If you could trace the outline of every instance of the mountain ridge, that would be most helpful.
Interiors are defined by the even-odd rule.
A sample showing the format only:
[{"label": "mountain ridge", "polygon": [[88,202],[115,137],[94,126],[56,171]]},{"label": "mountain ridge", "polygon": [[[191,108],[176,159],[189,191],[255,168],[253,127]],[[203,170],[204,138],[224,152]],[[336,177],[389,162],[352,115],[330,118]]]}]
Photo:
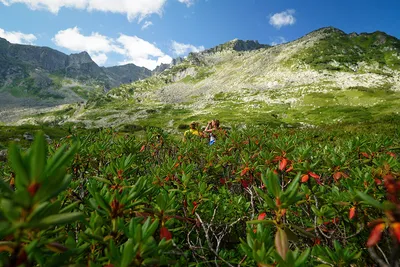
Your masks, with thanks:
[{"label": "mountain ridge", "polygon": [[[132,124],[161,126],[176,130],[179,125],[206,117],[216,117],[232,123],[292,123],[315,124],[345,121],[353,122],[385,116],[397,116],[396,111],[400,105],[400,42],[397,38],[378,31],[373,33],[348,34],[334,27],[324,27],[288,43],[275,46],[262,45],[254,41],[233,40],[205,51],[189,54],[187,58],[178,61],[150,77],[130,84],[123,84],[106,93],[91,96],[83,108],[71,107],[75,112],[67,116],[60,117],[51,112],[28,118],[17,123],[49,121],[56,123],[77,123],[92,127],[115,126]],[[235,47],[235,42],[240,43],[239,48]]]},{"label": "mountain ridge", "polygon": [[9,42],[4,38],[0,38],[0,104],[3,108],[18,107],[48,107],[77,102],[86,102],[90,95],[95,94],[101,94],[124,83],[128,83],[151,76],[152,74],[150,70],[138,67],[132,64],[122,66],[108,67],[101,67],[97,65],[86,51],[75,53],[68,55],[54,49],[47,47],[29,45],[13,44]]}]

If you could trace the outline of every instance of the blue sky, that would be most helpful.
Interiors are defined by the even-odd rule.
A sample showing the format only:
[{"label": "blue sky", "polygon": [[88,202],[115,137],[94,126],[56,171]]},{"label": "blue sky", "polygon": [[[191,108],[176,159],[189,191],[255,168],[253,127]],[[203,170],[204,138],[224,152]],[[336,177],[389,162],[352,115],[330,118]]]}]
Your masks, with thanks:
[{"label": "blue sky", "polygon": [[132,63],[152,69],[160,63],[166,63],[174,57],[187,55],[188,52],[209,48],[236,38],[247,40],[257,40],[261,43],[272,44],[294,40],[316,29],[327,26],[334,26],[346,32],[370,32],[381,30],[400,39],[400,19],[398,15],[400,8],[400,0],[383,0],[379,1],[365,0],[281,0],[277,1],[267,0],[0,0],[0,36],[12,42],[48,46],[68,54],[86,50],[98,64],[108,66],[128,63]]}]

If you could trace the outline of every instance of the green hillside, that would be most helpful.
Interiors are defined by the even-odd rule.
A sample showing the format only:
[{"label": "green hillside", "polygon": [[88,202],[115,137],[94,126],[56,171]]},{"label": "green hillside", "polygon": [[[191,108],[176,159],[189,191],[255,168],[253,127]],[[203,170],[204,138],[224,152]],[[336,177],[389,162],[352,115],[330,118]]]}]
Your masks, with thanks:
[{"label": "green hillside", "polygon": [[317,125],[343,123],[352,123],[395,119],[399,117],[400,95],[400,40],[381,32],[356,34],[347,34],[335,28],[323,28],[292,42],[272,47],[258,44],[258,42],[234,40],[199,53],[192,53],[177,65],[147,79],[120,86],[111,90],[107,94],[90,97],[84,107],[74,105],[65,107],[76,111],[70,116],[59,119],[51,113],[44,113],[22,122],[38,123],[54,119],[58,123],[77,123],[90,127],[131,125],[142,126],[160,126],[176,131],[191,120],[197,120],[203,123],[212,118],[218,118],[228,125],[239,124],[308,125]]}]

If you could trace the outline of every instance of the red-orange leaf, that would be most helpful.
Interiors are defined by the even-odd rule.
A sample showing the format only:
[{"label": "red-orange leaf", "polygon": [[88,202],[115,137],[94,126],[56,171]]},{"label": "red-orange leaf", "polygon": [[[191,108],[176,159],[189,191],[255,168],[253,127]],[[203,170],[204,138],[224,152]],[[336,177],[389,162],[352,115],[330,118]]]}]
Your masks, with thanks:
[{"label": "red-orange leaf", "polygon": [[246,167],[241,171],[240,176],[244,176],[250,169],[249,167]]},{"label": "red-orange leaf", "polygon": [[241,183],[244,188],[248,188],[249,186],[248,182],[245,180],[240,180]]},{"label": "red-orange leaf", "polygon": [[293,169],[293,165],[291,165],[286,171],[287,173],[291,172],[294,168]]},{"label": "red-orange leaf", "polygon": [[276,205],[279,207],[281,204],[280,198],[278,196],[276,199]]},{"label": "red-orange leaf", "polygon": [[140,152],[143,152],[145,149],[145,145],[143,145],[140,150]]},{"label": "red-orange leaf", "polygon": [[369,158],[371,156],[365,152],[363,152],[360,154],[366,158]]},{"label": "red-orange leaf", "polygon": [[391,224],[391,226],[393,233],[399,243],[400,241],[400,223],[396,222],[396,223]]},{"label": "red-orange leaf", "polygon": [[387,152],[388,155],[394,158],[396,158],[396,154],[392,152]]},{"label": "red-orange leaf", "polygon": [[41,184],[35,182],[33,183],[30,185],[29,185],[28,189],[27,189],[31,197],[34,197],[36,193],[39,189],[41,185]]},{"label": "red-orange leaf", "polygon": [[314,238],[314,245],[320,245],[321,244],[321,240],[318,238]]},{"label": "red-orange leaf", "polygon": [[319,179],[320,177],[320,176],[312,172],[307,173],[313,178],[315,179]]},{"label": "red-orange leaf", "polygon": [[6,245],[2,245],[1,247],[0,245],[0,252],[9,252],[10,254],[13,253],[14,249],[11,247]]},{"label": "red-orange leaf", "polygon": [[279,170],[283,171],[286,167],[288,163],[287,159],[285,158],[283,158],[281,162],[280,160],[279,169]]},{"label": "red-orange leaf", "polygon": [[160,239],[163,240],[161,239],[166,238],[166,240],[168,240],[172,239],[172,235],[167,228],[163,226],[162,228],[161,226],[160,233]]},{"label": "red-orange leaf", "polygon": [[350,209],[349,216],[350,221],[351,220],[355,217],[356,213],[356,207],[351,207]]},{"label": "red-orange leaf", "polygon": [[340,172],[335,172],[333,175],[334,180],[337,181],[342,177],[342,173]]},{"label": "red-orange leaf", "polygon": [[265,211],[264,213],[262,213],[258,216],[258,220],[264,220],[266,216],[266,215]]},{"label": "red-orange leaf", "polygon": [[334,224],[338,224],[339,222],[339,218],[336,218],[336,217],[332,219],[332,223]]},{"label": "red-orange leaf", "polygon": [[309,178],[309,175],[306,174],[302,176],[301,181],[303,183],[308,182]]},{"label": "red-orange leaf", "polygon": [[380,240],[382,235],[383,230],[385,229],[385,224],[383,223],[379,223],[381,224],[376,225],[372,231],[371,232],[369,238],[367,242],[367,247],[371,247],[376,245]]}]

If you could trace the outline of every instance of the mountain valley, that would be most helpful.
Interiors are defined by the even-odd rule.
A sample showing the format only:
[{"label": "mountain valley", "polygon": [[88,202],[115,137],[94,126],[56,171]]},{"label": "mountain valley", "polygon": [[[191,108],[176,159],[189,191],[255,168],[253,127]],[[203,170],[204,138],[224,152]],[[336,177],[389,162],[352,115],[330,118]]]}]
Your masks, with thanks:
[{"label": "mountain valley", "polygon": [[[361,122],[379,120],[398,120],[400,103],[400,40],[382,32],[349,34],[335,28],[329,27],[314,31],[295,41],[275,46],[262,45],[255,41],[234,40],[199,53],[191,53],[187,58],[176,60],[169,66],[161,66],[153,73],[143,68],[128,65],[101,69],[84,53],[68,56],[44,47],[39,61],[26,56],[24,61],[35,67],[24,72],[23,64],[17,61],[3,65],[1,97],[6,93],[17,99],[9,109],[0,111],[1,120],[4,124],[19,125],[24,124],[79,125],[83,127],[130,127],[135,129],[147,126],[159,126],[176,131],[192,120],[205,121],[212,118],[218,118],[228,125],[264,124],[283,125],[314,125]],[[38,90],[37,96],[43,104],[50,99],[58,105],[38,105],[22,113],[24,106],[18,103],[31,89],[44,84],[49,85],[47,90]],[[47,97],[54,92],[61,94],[66,91],[61,100],[54,96]],[[84,84],[78,80],[87,80]],[[19,78],[24,81],[16,83]]]}]

